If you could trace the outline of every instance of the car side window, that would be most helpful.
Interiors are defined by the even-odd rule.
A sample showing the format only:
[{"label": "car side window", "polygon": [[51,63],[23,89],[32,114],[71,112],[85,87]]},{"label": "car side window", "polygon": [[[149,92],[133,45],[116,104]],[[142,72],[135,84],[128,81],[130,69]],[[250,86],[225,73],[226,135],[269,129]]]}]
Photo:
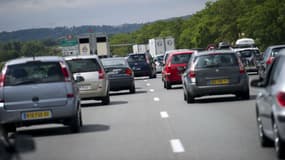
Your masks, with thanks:
[{"label": "car side window", "polygon": [[282,59],[281,61],[280,57],[279,57],[275,59],[273,63],[271,68],[272,68],[269,75],[268,76],[269,81],[268,82],[269,85],[273,85],[277,80],[280,74],[282,67]]}]

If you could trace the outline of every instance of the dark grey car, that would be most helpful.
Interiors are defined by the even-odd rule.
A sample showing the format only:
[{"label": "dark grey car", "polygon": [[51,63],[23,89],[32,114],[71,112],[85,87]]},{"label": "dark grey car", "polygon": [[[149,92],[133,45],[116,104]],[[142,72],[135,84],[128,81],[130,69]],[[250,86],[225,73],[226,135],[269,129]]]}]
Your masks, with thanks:
[{"label": "dark grey car", "polygon": [[215,51],[211,51],[199,52],[193,55],[190,60],[187,68],[182,77],[184,93],[184,99],[189,103],[193,103],[195,99],[193,98],[209,95],[230,94],[234,94],[245,99],[249,99],[249,93],[248,76],[243,65],[241,61],[234,51],[226,50],[219,50]]},{"label": "dark grey car", "polygon": [[285,76],[284,78],[285,72],[285,53],[280,53],[274,60],[267,68],[264,79],[258,79],[252,80],[251,85],[254,87],[258,87],[261,91],[257,94],[256,103],[256,115],[261,146],[269,146],[274,143],[276,153],[279,158],[285,158]]},{"label": "dark grey car", "polygon": [[261,59],[260,64],[258,68],[258,73],[261,78],[264,78],[265,77],[265,73],[267,66],[271,64],[273,61],[274,57],[276,57],[282,49],[285,49],[285,44],[281,45],[274,45],[267,47],[267,48],[263,54],[262,61]]},{"label": "dark grey car", "polygon": [[82,125],[81,106],[78,88],[66,63],[63,58],[57,57],[34,57],[30,58],[24,58],[8,61],[2,69],[0,80],[0,121],[6,130],[11,131],[15,131],[16,127],[36,124],[49,123],[62,123],[70,126],[71,130],[77,133]]},{"label": "dark grey car", "polygon": [[110,90],[113,91],[126,90],[126,89],[130,91],[130,93],[135,93],[135,87],[134,74],[128,63],[126,59],[122,57],[118,58],[105,58],[101,59],[102,62],[105,70],[108,75],[108,77],[110,85]]}]

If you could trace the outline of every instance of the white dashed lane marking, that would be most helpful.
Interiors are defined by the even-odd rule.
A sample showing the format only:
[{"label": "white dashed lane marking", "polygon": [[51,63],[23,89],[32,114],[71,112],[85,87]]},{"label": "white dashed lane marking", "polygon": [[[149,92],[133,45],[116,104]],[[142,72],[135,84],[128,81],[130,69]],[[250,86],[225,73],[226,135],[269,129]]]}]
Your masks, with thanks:
[{"label": "white dashed lane marking", "polygon": [[167,112],[166,111],[162,111],[161,113],[160,111],[161,118],[169,118],[169,116]]},{"label": "white dashed lane marking", "polygon": [[184,148],[180,140],[178,139],[174,139],[170,140],[170,142],[172,149],[174,153],[180,153],[185,152]]},{"label": "white dashed lane marking", "polygon": [[152,84],[148,83],[147,82],[146,86],[150,86]]},{"label": "white dashed lane marking", "polygon": [[153,89],[148,90],[151,92],[152,92],[156,91]]},{"label": "white dashed lane marking", "polygon": [[153,100],[157,102],[161,100],[157,97],[153,97],[155,98]]}]

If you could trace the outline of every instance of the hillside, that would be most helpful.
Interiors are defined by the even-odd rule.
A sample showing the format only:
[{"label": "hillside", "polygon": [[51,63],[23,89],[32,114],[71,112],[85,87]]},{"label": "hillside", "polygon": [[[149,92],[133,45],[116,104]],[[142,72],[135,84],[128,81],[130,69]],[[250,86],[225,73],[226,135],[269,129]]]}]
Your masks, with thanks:
[{"label": "hillside", "polygon": [[73,34],[76,35],[91,32],[103,32],[108,34],[127,33],[135,31],[139,29],[144,25],[142,24],[123,24],[125,25],[115,26],[110,26],[106,25],[98,26],[89,26],[69,27],[45,28],[31,29],[22,30],[10,32],[1,32],[0,35],[0,42],[17,41],[24,41],[37,40],[52,39],[56,39],[60,37],[65,36],[69,34]]}]

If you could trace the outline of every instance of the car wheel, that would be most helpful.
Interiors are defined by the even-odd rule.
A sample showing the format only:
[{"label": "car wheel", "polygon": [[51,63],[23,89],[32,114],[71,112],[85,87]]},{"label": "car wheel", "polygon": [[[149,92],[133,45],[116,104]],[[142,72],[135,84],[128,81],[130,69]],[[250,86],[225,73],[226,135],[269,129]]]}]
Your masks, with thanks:
[{"label": "car wheel", "polygon": [[72,133],[79,133],[82,126],[83,126],[82,117],[81,109],[78,109],[76,115],[73,117],[72,118],[70,124],[70,129]]},{"label": "car wheel", "polygon": [[263,147],[267,147],[272,146],[273,143],[272,142],[264,133],[263,125],[259,114],[259,112],[257,109],[256,114],[257,124],[258,130],[258,134],[260,141],[261,146]]},{"label": "car wheel", "polygon": [[16,126],[12,124],[8,124],[10,125],[6,124],[4,125],[3,126],[3,131],[5,136],[8,136],[8,133],[11,132],[15,133],[16,131]]},{"label": "car wheel", "polygon": [[136,84],[133,84],[130,89],[130,93],[135,93],[136,92],[135,85]]},{"label": "car wheel", "polygon": [[277,156],[277,157],[283,159],[281,158],[285,158],[285,144],[284,142],[280,137],[279,131],[277,126],[275,122],[273,122],[274,139],[274,145]]},{"label": "car wheel", "polygon": [[106,96],[102,99],[102,103],[103,105],[107,105],[110,104],[110,98],[109,91],[108,91]]},{"label": "car wheel", "polygon": [[186,93],[186,100],[187,104],[194,103],[195,103],[194,95],[193,97],[187,90]]},{"label": "car wheel", "polygon": [[246,92],[245,90],[245,92],[241,94],[241,98],[245,100],[251,99],[250,98],[250,93],[248,89]]},{"label": "car wheel", "polygon": [[170,83],[166,81],[164,81],[165,85],[166,90],[167,89],[171,89],[172,88]]}]

